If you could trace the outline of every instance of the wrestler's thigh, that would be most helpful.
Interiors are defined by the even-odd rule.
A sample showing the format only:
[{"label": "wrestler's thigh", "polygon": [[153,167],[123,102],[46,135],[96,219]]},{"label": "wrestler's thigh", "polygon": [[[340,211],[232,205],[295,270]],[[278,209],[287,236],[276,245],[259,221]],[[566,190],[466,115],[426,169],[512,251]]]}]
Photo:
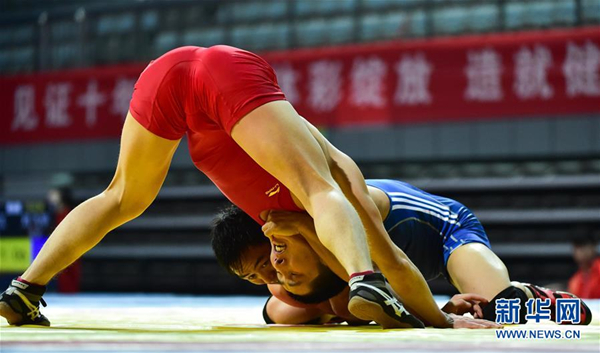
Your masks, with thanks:
[{"label": "wrestler's thigh", "polygon": [[124,126],[121,141],[118,163],[114,177],[105,193],[116,195],[124,206],[130,206],[134,208],[145,208],[154,200],[164,181],[174,153],[181,140],[171,140],[160,137],[149,131],[134,119],[132,115],[128,113]]},{"label": "wrestler's thigh", "polygon": [[231,136],[258,164],[289,188],[305,207],[310,207],[308,195],[333,187],[337,187],[329,169],[327,158],[323,149],[311,132],[304,121],[296,112],[289,102],[280,100],[271,102],[263,105],[249,113],[233,127]]},{"label": "wrestler's thigh", "polygon": [[452,252],[447,263],[447,269],[453,283],[461,293],[472,293],[481,295],[489,300],[493,299],[498,293],[511,285],[507,268],[500,258],[486,246],[480,243],[469,243],[461,246]]}]

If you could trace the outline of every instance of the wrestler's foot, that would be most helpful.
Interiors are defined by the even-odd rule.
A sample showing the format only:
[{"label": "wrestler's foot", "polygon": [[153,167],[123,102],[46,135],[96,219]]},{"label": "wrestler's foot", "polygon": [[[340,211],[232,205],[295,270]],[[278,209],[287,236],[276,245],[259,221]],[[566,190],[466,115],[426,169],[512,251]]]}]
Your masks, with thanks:
[{"label": "wrestler's foot", "polygon": [[[551,312],[551,320],[556,322],[556,299],[562,298],[569,299],[578,299],[575,295],[567,292],[559,291],[554,291],[550,289],[527,283],[523,283],[524,287],[525,286],[531,291],[535,298],[539,298],[544,299],[549,298],[551,302],[550,308]],[[585,304],[583,300],[580,300],[581,305],[580,306],[581,313],[579,325],[589,325],[592,319],[592,315],[591,311],[587,305]],[[570,325],[572,323],[561,323],[566,325]]]},{"label": "wrestler's foot", "polygon": [[45,286],[34,285],[26,283],[18,277],[11,284],[6,291],[2,293],[0,300],[0,316],[4,317],[10,325],[14,325],[18,326],[25,325],[33,325],[50,326],[50,322],[45,316],[40,313],[39,307],[40,303],[45,307],[47,303],[41,298],[45,291]]},{"label": "wrestler's foot", "polygon": [[383,329],[398,328],[424,328],[424,324],[414,316],[410,314],[398,300],[392,295],[387,287],[385,277],[379,273],[373,273],[371,274],[355,276],[349,281],[350,289],[350,298],[348,308],[353,315],[362,320],[369,321],[374,321],[381,325]]}]

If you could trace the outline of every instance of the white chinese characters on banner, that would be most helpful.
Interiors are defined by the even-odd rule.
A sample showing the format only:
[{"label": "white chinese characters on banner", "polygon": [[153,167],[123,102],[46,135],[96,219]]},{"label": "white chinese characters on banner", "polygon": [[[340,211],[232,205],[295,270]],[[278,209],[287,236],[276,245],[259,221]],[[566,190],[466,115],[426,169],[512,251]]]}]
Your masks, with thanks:
[{"label": "white chinese characters on banner", "polygon": [[124,120],[129,109],[130,100],[131,100],[134,87],[136,81],[135,79],[119,78],[116,81],[114,88],[111,95],[112,100],[111,105],[111,112],[114,114],[120,116]]},{"label": "white chinese characters on banner", "polygon": [[46,86],[46,90],[44,99],[45,113],[45,125],[50,128],[59,128],[68,127],[72,122],[68,112],[68,108],[70,104],[69,97],[71,86],[69,83],[51,83]]},{"label": "white chinese characters on banner", "polygon": [[467,55],[468,62],[465,71],[467,78],[467,87],[464,93],[465,100],[488,102],[499,101],[503,99],[503,94],[501,81],[502,69],[503,71],[501,56],[494,50],[490,48],[479,50],[469,51]]},{"label": "white chinese characters on banner", "polygon": [[101,94],[98,90],[98,84],[96,80],[90,80],[88,83],[86,93],[80,95],[77,101],[78,105],[85,108],[85,119],[87,127],[94,127],[97,121],[97,110],[98,106],[104,104],[106,100],[105,95]]},{"label": "white chinese characters on banner", "polygon": [[15,89],[14,96],[14,115],[11,127],[11,131],[15,131],[19,130],[28,131],[35,129],[38,125],[39,119],[35,111],[35,89],[33,85],[20,85]]},{"label": "white chinese characters on banner", "polygon": [[343,81],[342,74],[342,70],[343,66],[341,62],[328,60],[321,60],[311,63],[308,69],[309,75],[309,81],[308,88],[309,92],[308,99],[308,103],[312,109],[318,112],[330,112],[337,107],[342,97],[342,85]]},{"label": "white chinese characters on banner", "polygon": [[276,73],[278,83],[280,87],[285,95],[287,100],[292,104],[299,103],[301,98],[300,93],[298,89],[298,81],[300,77],[299,72],[295,70],[289,63],[274,65],[273,68]]},{"label": "white chinese characters on banner", "polygon": [[384,61],[377,57],[363,58],[358,57],[354,61],[350,76],[350,100],[353,105],[361,107],[384,107],[386,104],[385,89],[385,78],[387,71],[387,67]]},{"label": "white chinese characters on banner", "polygon": [[514,55],[514,80],[513,87],[515,95],[522,100],[532,99],[538,97],[546,100],[552,97],[554,92],[552,86],[548,83],[547,76],[548,71],[552,65],[552,56],[550,51],[545,47],[537,44],[532,50],[524,46]]},{"label": "white chinese characters on banner", "polygon": [[566,82],[566,93],[568,97],[583,96],[600,96],[600,81],[599,77],[600,61],[600,49],[593,43],[589,41],[579,47],[576,43],[568,42],[566,50],[566,57],[562,67]]},{"label": "white chinese characters on banner", "polygon": [[398,104],[410,105],[427,104],[432,103],[432,98],[429,89],[429,85],[431,74],[433,70],[433,66],[428,61],[423,53],[417,53],[412,55],[410,54],[403,55],[401,59],[396,63],[395,68],[398,79],[397,88],[394,97],[394,101]]}]

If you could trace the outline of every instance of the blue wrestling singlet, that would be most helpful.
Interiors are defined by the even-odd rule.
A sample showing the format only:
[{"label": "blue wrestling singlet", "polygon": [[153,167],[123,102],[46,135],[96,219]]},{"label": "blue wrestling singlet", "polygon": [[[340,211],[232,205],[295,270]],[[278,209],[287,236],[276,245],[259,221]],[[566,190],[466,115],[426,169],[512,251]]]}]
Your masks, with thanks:
[{"label": "blue wrestling singlet", "polygon": [[366,184],[384,191],[390,199],[390,212],[384,221],[384,225],[393,242],[404,251],[411,260],[419,269],[427,281],[431,280],[443,273],[447,278],[446,264],[451,253],[462,245],[475,242],[481,243],[491,249],[491,246],[482,225],[468,208],[455,200],[430,194],[411,185],[397,180],[373,179],[367,179]]}]

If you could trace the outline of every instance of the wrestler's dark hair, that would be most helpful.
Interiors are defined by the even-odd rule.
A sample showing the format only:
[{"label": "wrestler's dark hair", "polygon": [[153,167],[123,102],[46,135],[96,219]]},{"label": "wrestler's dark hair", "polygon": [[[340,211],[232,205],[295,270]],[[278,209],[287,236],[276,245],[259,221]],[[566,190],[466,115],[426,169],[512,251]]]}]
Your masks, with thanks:
[{"label": "wrestler's dark hair", "polygon": [[288,295],[295,300],[301,303],[308,304],[315,304],[323,302],[332,298],[339,294],[346,288],[348,284],[327,267],[320,263],[319,266],[319,274],[316,278],[312,280],[309,286],[311,289],[309,294],[303,295],[298,295],[287,291]]},{"label": "wrestler's dark hair", "polygon": [[247,251],[250,247],[269,243],[269,239],[263,234],[261,227],[258,223],[239,208],[233,205],[230,205],[221,210],[212,221],[211,232],[212,239],[211,244],[219,264],[231,274],[236,275],[234,271],[241,271],[241,258],[243,253]]}]

